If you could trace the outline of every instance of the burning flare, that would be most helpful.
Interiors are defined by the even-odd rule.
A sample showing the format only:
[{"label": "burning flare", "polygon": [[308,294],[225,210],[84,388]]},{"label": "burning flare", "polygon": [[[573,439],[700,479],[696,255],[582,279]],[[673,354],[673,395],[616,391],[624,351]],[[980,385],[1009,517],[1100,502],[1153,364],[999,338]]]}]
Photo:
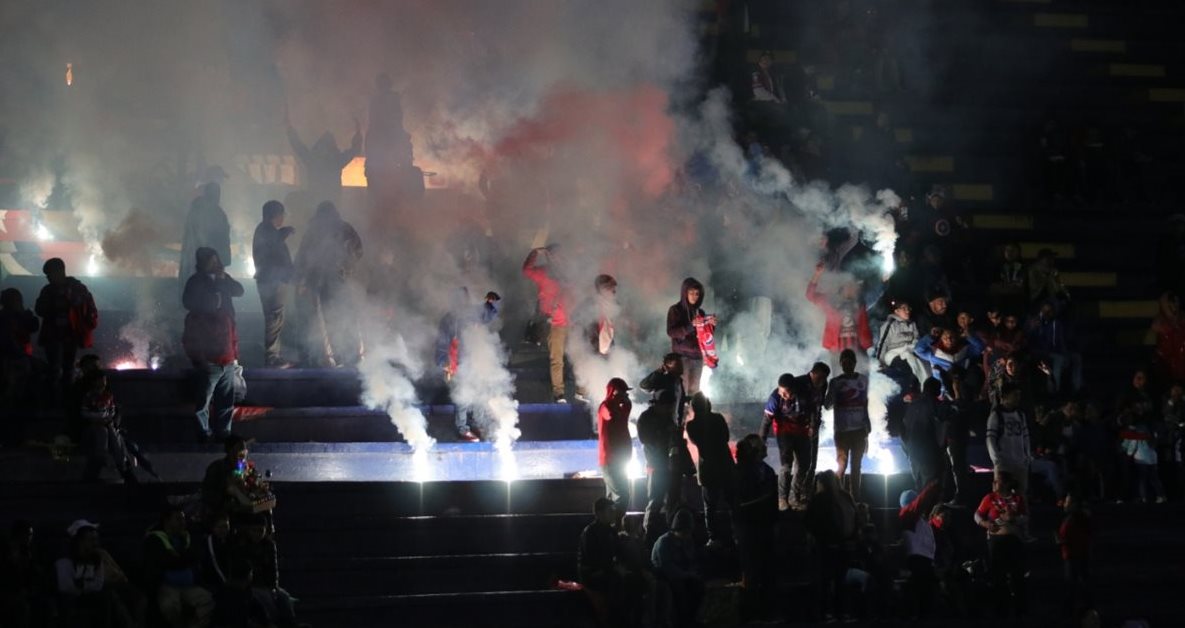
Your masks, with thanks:
[{"label": "burning flare", "polygon": [[66,66],[65,80],[67,87],[72,86],[73,80],[73,76],[72,63],[67,63]]}]

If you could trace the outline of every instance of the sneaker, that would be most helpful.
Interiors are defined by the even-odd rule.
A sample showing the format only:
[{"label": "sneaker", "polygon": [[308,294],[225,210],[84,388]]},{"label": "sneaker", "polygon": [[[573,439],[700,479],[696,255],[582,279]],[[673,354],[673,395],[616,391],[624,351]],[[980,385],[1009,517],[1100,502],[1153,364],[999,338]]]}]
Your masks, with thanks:
[{"label": "sneaker", "polygon": [[554,397],[554,403],[562,404],[566,404],[568,403],[567,399],[563,396],[562,395],[558,395]]},{"label": "sneaker", "polygon": [[481,440],[479,436],[475,434],[472,430],[467,430],[458,434],[459,440],[472,443],[477,442]]}]

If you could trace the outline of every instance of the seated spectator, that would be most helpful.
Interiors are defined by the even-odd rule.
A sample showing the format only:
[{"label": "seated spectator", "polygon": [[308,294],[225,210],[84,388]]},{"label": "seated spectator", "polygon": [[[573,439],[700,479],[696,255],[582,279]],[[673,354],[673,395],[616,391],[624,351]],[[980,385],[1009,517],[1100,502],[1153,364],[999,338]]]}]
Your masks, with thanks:
[{"label": "seated spectator", "polygon": [[775,533],[778,514],[778,478],[766,462],[767,451],[765,441],[753,433],[737,442],[738,497],[737,501],[736,530],[747,614],[751,616],[763,616],[770,611],[770,604],[776,589],[776,574],[773,552],[776,547]]},{"label": "seated spectator", "polygon": [[212,513],[206,517],[209,528],[208,533],[199,551],[202,557],[201,580],[204,587],[211,591],[217,591],[227,582],[230,566],[235,549],[229,515],[225,513]]},{"label": "seated spectator", "polygon": [[953,329],[942,329],[937,336],[923,336],[918,342],[914,350],[915,355],[929,363],[933,378],[941,378],[940,374],[957,367],[964,373],[977,362],[984,349],[983,341],[975,334],[960,336]]},{"label": "seated spectator", "polygon": [[898,360],[906,365],[919,385],[931,376],[928,365],[913,352],[919,338],[919,333],[916,325],[911,319],[911,307],[906,301],[892,301],[891,305],[892,311],[879,332],[876,348],[877,356],[882,368],[889,368]]},{"label": "seated spectator", "polygon": [[1167,292],[1160,297],[1158,313],[1151,326],[1156,338],[1155,367],[1157,376],[1162,384],[1177,383],[1185,383],[1185,317],[1181,313],[1179,299],[1177,293]]},{"label": "seated spectator", "polygon": [[1067,402],[1060,410],[1047,412],[1037,416],[1033,429],[1032,436],[1034,451],[1030,466],[1030,472],[1044,479],[1045,483],[1052,492],[1054,499],[1060,503],[1065,494],[1063,480],[1063,463],[1067,445],[1064,431],[1067,421],[1072,421],[1077,407],[1071,402]]},{"label": "seated spectator", "polygon": [[[25,308],[21,292],[15,288],[7,288],[0,292],[0,404],[7,408],[27,408],[32,405],[33,397],[32,387],[34,370],[32,356],[33,350],[32,335],[38,331],[40,322],[33,312]],[[23,438],[17,418],[9,416],[0,430],[0,445],[19,445]]]},{"label": "seated spectator", "polygon": [[269,533],[269,520],[265,514],[255,514],[245,518],[241,527],[235,554],[248,560],[251,565],[254,578],[253,585],[255,593],[280,628],[290,628],[296,626],[294,600],[290,594],[280,586],[280,576],[277,546]]},{"label": "seated spectator", "polygon": [[1002,249],[1002,260],[988,292],[990,297],[1003,308],[1011,311],[1023,309],[1027,302],[1027,270],[1021,260],[1021,254],[1020,247],[1014,243],[1008,243]]},{"label": "seated spectator", "polygon": [[219,586],[214,596],[214,608],[211,626],[215,628],[272,628],[276,624],[255,592],[254,586],[254,576],[250,561],[237,557],[228,564],[225,583]]},{"label": "seated spectator", "polygon": [[112,626],[131,628],[141,625],[143,618],[143,599],[132,589],[125,574],[111,556],[100,547],[97,524],[84,520],[76,520],[67,530],[70,540],[67,555],[56,562],[55,567],[59,608],[66,626],[85,624],[96,626]]},{"label": "seated spectator", "polygon": [[1157,504],[1167,501],[1159,475],[1158,462],[1158,454],[1155,444],[1156,437],[1149,414],[1140,412],[1137,408],[1129,405],[1120,415],[1119,422],[1122,451],[1133,472],[1133,485],[1131,492],[1133,499],[1138,496],[1141,502],[1148,503],[1154,499]]},{"label": "seated spectator", "polygon": [[926,308],[917,319],[918,332],[921,338],[928,336],[936,338],[943,329],[954,330],[957,326],[957,322],[954,317],[949,311],[950,300],[947,292],[931,292],[927,295]]},{"label": "seated spectator", "polygon": [[856,505],[850,494],[841,488],[836,474],[830,470],[817,473],[815,480],[815,493],[806,509],[805,518],[806,528],[818,544],[820,573],[819,578],[821,593],[818,602],[822,617],[838,619],[843,615],[845,609],[843,604],[844,582],[848,561],[848,547],[856,538]]},{"label": "seated spectator", "polygon": [[784,104],[786,99],[778,76],[771,71],[773,62],[773,54],[767,50],[760,54],[756,67],[752,73],[752,102]]},{"label": "seated spectator", "polygon": [[207,513],[247,513],[247,507],[236,495],[236,473],[247,460],[248,451],[246,442],[242,437],[232,434],[224,442],[225,456],[213,462],[207,467],[201,487],[201,499]]},{"label": "seated spectator", "polygon": [[1039,303],[1050,300],[1069,300],[1069,293],[1060,280],[1060,274],[1055,264],[1056,252],[1050,249],[1042,249],[1038,254],[1037,258],[1029,267],[1028,273],[1029,303]]},{"label": "seated spectator", "polygon": [[[1037,314],[1030,319],[1025,332],[1030,348],[1038,358],[1049,365],[1051,393],[1061,393],[1070,394],[1078,392],[1082,387],[1082,356],[1074,349],[1070,327],[1058,302],[1047,301],[1042,303]],[[1064,386],[1067,374],[1069,378],[1069,387]]]},{"label": "seated spectator", "polygon": [[989,568],[995,598],[993,608],[998,617],[1023,616],[1027,607],[1025,550],[1023,540],[1027,533],[1027,509],[1023,491],[1009,473],[997,470],[991,492],[983,498],[975,513],[975,522],[987,531]]},{"label": "seated spectator", "polygon": [[46,585],[50,581],[34,545],[34,527],[28,521],[17,521],[11,527],[8,537],[0,550],[0,616],[14,627],[21,628],[48,623],[46,616],[49,608]]},{"label": "seated spectator", "polygon": [[108,456],[112,460],[118,473],[126,484],[137,484],[138,480],[134,473],[135,460],[128,449],[122,432],[120,411],[109,388],[106,375],[99,371],[78,380],[79,388],[85,390],[81,401],[80,416],[86,427],[84,442],[87,453],[87,463],[83,477],[84,481],[97,481],[102,471],[108,464]]},{"label": "seated spectator", "polygon": [[907,490],[901,493],[898,516],[909,574],[909,578],[905,588],[908,612],[911,618],[924,620],[929,617],[937,584],[934,569],[936,545],[934,533],[928,515],[941,498],[941,484],[932,480],[921,491]]},{"label": "seated spectator", "polygon": [[844,584],[847,592],[856,594],[856,617],[862,620],[867,619],[871,612],[880,617],[884,613],[888,595],[892,590],[892,579],[882,544],[876,526],[866,522],[861,528],[849,560],[849,567],[846,572]]},{"label": "seated spectator", "polygon": [[594,502],[594,519],[581,533],[577,556],[577,571],[580,582],[590,594],[601,625],[610,625],[611,615],[618,609],[624,592],[621,577],[617,567],[616,534],[615,526],[620,520],[620,515],[614,502],[606,497],[601,497]]},{"label": "seated spectator", "polygon": [[209,626],[213,607],[213,600],[210,593],[198,585],[198,574],[201,567],[201,561],[188,531],[185,513],[180,508],[170,507],[162,511],[159,522],[145,537],[143,554],[145,583],[154,596],[162,616],[171,628],[188,628],[192,626]]},{"label": "seated spectator", "polygon": [[692,537],[693,519],[692,513],[687,510],[680,510],[674,516],[670,530],[659,538],[652,551],[651,560],[658,580],[670,590],[673,605],[674,625],[681,626],[692,626],[704,594],[704,583],[699,571],[696,555],[696,547]]}]

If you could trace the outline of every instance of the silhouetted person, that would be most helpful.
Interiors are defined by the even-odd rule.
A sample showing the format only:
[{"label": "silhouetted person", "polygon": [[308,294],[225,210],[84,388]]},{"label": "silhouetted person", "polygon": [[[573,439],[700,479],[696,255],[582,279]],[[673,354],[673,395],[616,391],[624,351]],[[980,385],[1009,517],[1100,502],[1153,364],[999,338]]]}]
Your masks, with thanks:
[{"label": "silhouetted person", "polygon": [[729,427],[722,414],[713,412],[709,399],[700,392],[691,398],[687,414],[687,434],[698,450],[698,466],[697,473],[702,490],[706,527],[709,537],[709,545],[714,546],[725,543],[730,537],[726,535],[718,520],[721,509],[731,514],[734,499],[735,465],[729,446]]},{"label": "silhouetted person", "polygon": [[380,202],[389,202],[423,193],[423,173],[413,165],[413,148],[410,137],[403,125],[403,113],[400,94],[394,90],[390,77],[384,73],[376,77],[375,90],[370,101],[366,143],[366,161],[365,174],[372,197]]},{"label": "silhouetted person", "polygon": [[311,198],[317,202],[328,201],[336,203],[340,199],[341,187],[341,171],[356,157],[361,155],[363,138],[360,121],[354,120],[355,130],[350,146],[343,150],[338,147],[334,135],[328,131],[324,132],[311,147],[304,144],[286,116],[287,133],[290,144],[298,160],[304,168],[306,188]]},{"label": "silhouetted person", "polygon": [[194,263],[196,251],[203,246],[215,250],[224,266],[230,266],[232,262],[230,240],[230,225],[226,214],[220,205],[221,190],[218,183],[210,182],[201,186],[201,194],[192,201],[186,220],[183,235],[179,267],[179,277],[183,287],[195,269]]},{"label": "silhouetted person", "polygon": [[308,326],[307,335],[306,360],[321,366],[354,366],[360,358],[361,340],[353,317],[352,304],[347,289],[351,275],[362,254],[362,242],[356,230],[341,217],[336,206],[327,201],[319,204],[300,243],[295,262],[298,281],[298,292],[307,311],[302,318]]},{"label": "silhouetted person", "polygon": [[[463,338],[466,332],[472,328],[483,326],[488,330],[498,318],[500,295],[492,291],[487,293],[482,304],[471,304],[468,289],[462,286],[456,293],[452,308],[444,315],[439,323],[435,349],[435,359],[437,367],[442,369],[446,381],[452,385],[454,377],[459,369]],[[474,430],[471,421],[474,414],[488,413],[481,403],[476,405],[459,403],[454,398],[454,425],[460,440],[468,442],[478,442],[480,437]]]},{"label": "silhouetted person", "polygon": [[602,471],[607,496],[614,501],[620,511],[624,513],[629,509],[631,490],[631,483],[627,468],[632,456],[632,441],[629,431],[629,419],[632,408],[628,395],[630,388],[623,379],[614,377],[607,384],[605,397],[598,409],[598,438],[599,464]]},{"label": "silhouetted person", "polygon": [[681,481],[682,472],[674,466],[672,453],[681,436],[677,431],[674,401],[676,396],[668,389],[659,390],[657,397],[646,410],[642,412],[637,421],[637,434],[643,448],[647,473],[647,501],[643,523],[647,541],[652,543],[665,528],[663,513],[670,515],[678,495],[678,491],[672,491],[672,480]]},{"label": "silhouetted person", "polygon": [[[90,348],[93,344],[93,333],[98,325],[98,312],[91,294],[85,285],[76,278],[67,276],[64,262],[58,257],[46,261],[42,269],[49,283],[41,290],[35,305],[35,311],[42,320],[38,342],[45,352],[49,368],[51,387],[55,388],[55,395],[63,393],[73,380],[75,357],[79,348]],[[61,389],[56,389],[55,384],[60,384]]]},{"label": "silhouetted person", "polygon": [[[184,348],[194,367],[198,393],[196,415],[200,437],[204,442],[213,438],[221,440],[230,434],[234,400],[234,381],[237,369],[238,345],[235,311],[232,300],[244,294],[243,286],[226,273],[217,252],[210,248],[202,247],[195,253],[197,269],[186,283],[182,304],[188,312],[182,342]],[[216,410],[215,420],[211,421],[211,404]]]},{"label": "silhouetted person", "polygon": [[271,200],[264,204],[262,210],[262,220],[254,232],[252,254],[255,266],[255,273],[264,321],[264,336],[265,362],[267,366],[285,368],[290,365],[283,359],[280,338],[283,329],[285,308],[291,293],[291,284],[295,276],[295,270],[287,243],[294,230],[291,226],[284,226],[285,208],[279,201]]},{"label": "silhouetted person", "polygon": [[[32,389],[33,365],[32,355],[33,349],[32,336],[40,327],[40,321],[32,311],[25,308],[22,292],[14,288],[8,288],[0,292],[0,405],[11,410],[17,410],[30,406],[35,394]],[[10,416],[0,427],[0,444],[19,444],[23,436],[20,421],[24,419],[19,416]]]}]

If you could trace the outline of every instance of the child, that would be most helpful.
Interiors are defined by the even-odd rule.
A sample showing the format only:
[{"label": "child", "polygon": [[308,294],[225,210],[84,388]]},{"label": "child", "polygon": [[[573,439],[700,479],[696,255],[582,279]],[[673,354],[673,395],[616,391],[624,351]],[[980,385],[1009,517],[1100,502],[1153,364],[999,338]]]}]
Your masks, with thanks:
[{"label": "child", "polygon": [[1092,531],[1090,515],[1083,506],[1080,499],[1071,494],[1065,497],[1064,508],[1067,515],[1063,520],[1057,532],[1056,539],[1060,546],[1066,581],[1068,588],[1067,609],[1075,616],[1089,603],[1087,596],[1089,575],[1089,556]]},{"label": "child", "polygon": [[120,431],[120,414],[112,394],[109,389],[106,376],[101,371],[88,376],[81,387],[83,393],[80,413],[85,429],[85,441],[87,445],[88,460],[83,480],[90,481],[97,480],[101,471],[106,465],[106,456],[110,454],[120,475],[126,484],[134,484],[138,482],[132,470],[134,466],[134,459],[129,453]]},{"label": "child", "polygon": [[1155,436],[1144,415],[1125,412],[1120,417],[1121,428],[1120,433],[1122,451],[1127,457],[1132,470],[1134,483],[1133,498],[1137,495],[1142,502],[1147,503],[1152,493],[1157,504],[1166,502],[1164,490],[1159,477],[1158,457],[1155,445]]}]

